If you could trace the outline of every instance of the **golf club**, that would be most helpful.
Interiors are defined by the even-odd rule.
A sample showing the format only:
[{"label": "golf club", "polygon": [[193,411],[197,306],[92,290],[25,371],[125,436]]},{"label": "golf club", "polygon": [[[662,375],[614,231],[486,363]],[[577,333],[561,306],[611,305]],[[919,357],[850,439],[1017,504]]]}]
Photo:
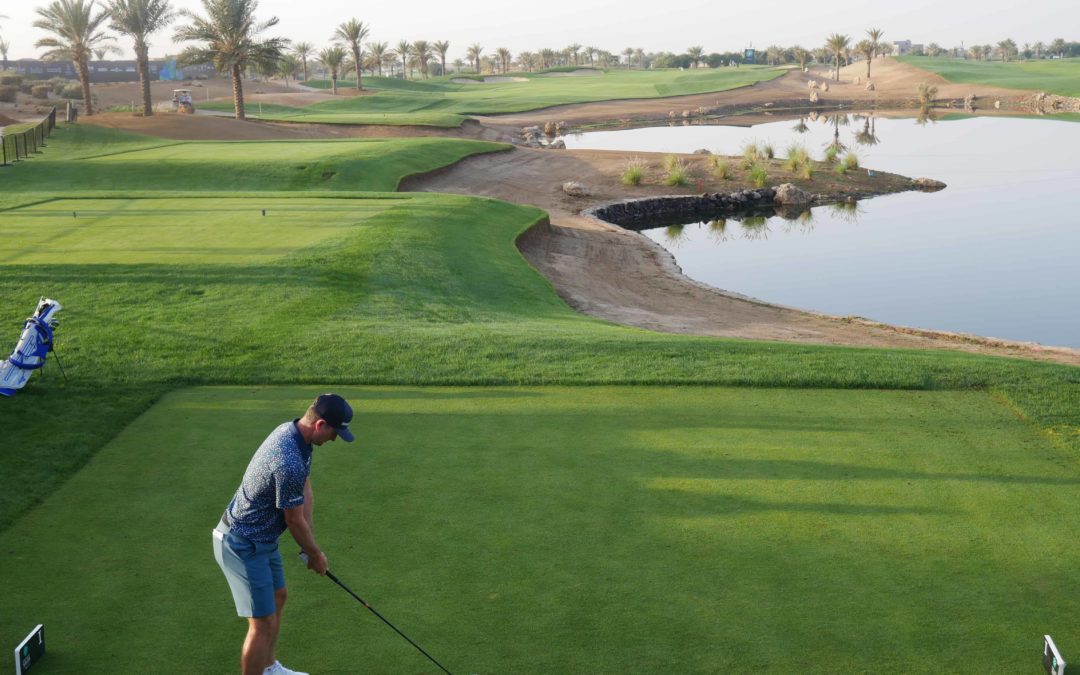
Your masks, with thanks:
[{"label": "golf club", "polygon": [[[350,589],[331,572],[327,569],[326,576],[343,589],[392,629],[396,632],[448,675],[452,675],[452,673],[427,652],[395,626],[359,596]],[[307,554],[302,551],[298,554],[306,565],[309,560]]]}]

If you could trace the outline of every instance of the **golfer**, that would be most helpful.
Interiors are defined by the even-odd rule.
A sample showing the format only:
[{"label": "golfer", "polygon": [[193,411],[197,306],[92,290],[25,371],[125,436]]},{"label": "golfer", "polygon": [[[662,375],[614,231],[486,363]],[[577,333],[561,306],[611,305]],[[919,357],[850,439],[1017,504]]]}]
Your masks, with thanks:
[{"label": "golfer", "polygon": [[354,413],[344,398],[335,394],[325,394],[318,397],[301,418],[280,425],[264,440],[250,461],[239,487],[213,532],[214,554],[230,586],[238,615],[248,618],[248,632],[243,645],[241,665],[243,675],[307,675],[286,668],[274,657],[282,611],[287,595],[278,538],[287,529],[309,559],[307,567],[324,576],[328,568],[327,558],[315,540],[312,524],[313,501],[310,475],[313,447],[340,438],[349,443],[355,439],[348,427]]}]

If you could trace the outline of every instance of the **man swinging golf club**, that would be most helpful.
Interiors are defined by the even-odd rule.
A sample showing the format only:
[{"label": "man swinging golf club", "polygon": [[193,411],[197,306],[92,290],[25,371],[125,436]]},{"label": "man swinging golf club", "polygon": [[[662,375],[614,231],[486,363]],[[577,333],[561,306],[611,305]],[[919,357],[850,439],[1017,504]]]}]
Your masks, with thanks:
[{"label": "man swinging golf club", "polygon": [[310,475],[313,447],[339,438],[350,443],[354,437],[348,426],[354,416],[351,406],[336,393],[319,396],[302,417],[280,425],[264,440],[250,461],[239,487],[213,532],[215,558],[223,571],[231,589],[238,615],[248,618],[249,628],[243,645],[241,666],[243,675],[307,675],[286,668],[275,658],[275,648],[287,594],[281,556],[278,549],[278,538],[287,529],[308,557],[307,567],[322,575],[327,573],[329,562],[314,538],[312,523],[313,502]]}]

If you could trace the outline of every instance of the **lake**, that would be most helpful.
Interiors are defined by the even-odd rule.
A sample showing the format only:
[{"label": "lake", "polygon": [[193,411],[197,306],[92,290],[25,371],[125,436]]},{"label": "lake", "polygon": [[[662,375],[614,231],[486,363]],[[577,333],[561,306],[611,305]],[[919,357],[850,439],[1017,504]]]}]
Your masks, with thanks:
[{"label": "lake", "polygon": [[1043,118],[961,117],[936,121],[842,114],[741,127],[712,125],[672,126],[583,133],[563,138],[569,148],[689,153],[702,147],[718,154],[739,155],[748,142],[771,143],[780,158],[792,143],[803,144],[816,160],[835,138],[858,154],[862,167],[944,181],[949,187],[938,193],[913,192],[862,200],[854,210],[828,206],[816,207],[803,219],[753,218],[658,228],[643,232],[670,250],[687,275],[716,287],[775,303],[839,315],[854,315],[894,324],[1080,348],[1080,265],[1076,264],[1080,245],[1080,160],[1080,124]]}]

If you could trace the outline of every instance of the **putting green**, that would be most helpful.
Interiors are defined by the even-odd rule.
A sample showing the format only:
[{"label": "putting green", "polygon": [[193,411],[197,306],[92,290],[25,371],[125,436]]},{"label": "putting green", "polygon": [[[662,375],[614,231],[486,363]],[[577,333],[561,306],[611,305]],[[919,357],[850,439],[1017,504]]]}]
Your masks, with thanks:
[{"label": "putting green", "polygon": [[266,263],[303,249],[343,236],[365,220],[392,208],[401,201],[392,199],[219,198],[195,197],[179,199],[57,199],[0,213],[6,244],[0,255],[0,264],[36,265],[63,262],[67,264],[208,264]]},{"label": "putting green", "polygon": [[[1080,650],[1071,625],[1080,603],[1068,590],[1080,583],[1080,555],[1063,534],[1077,528],[1080,481],[1074,460],[985,393],[645,387],[337,388],[357,404],[357,444],[334,443],[315,451],[316,532],[341,578],[453,671],[483,673],[622,672],[942,672],[1023,672],[1035,669],[1042,634],[1058,635],[1066,655]],[[0,575],[6,587],[0,639],[9,645],[40,621],[46,623],[50,647],[39,673],[143,673],[157,664],[182,664],[186,672],[232,671],[244,630],[211,555],[210,532],[256,446],[274,425],[297,414],[323,387],[193,388],[172,393],[122,431],[73,478],[0,536]],[[279,657],[290,666],[318,672],[433,672],[424,658],[330,582],[301,569],[288,542],[283,548],[291,592]]]}]

